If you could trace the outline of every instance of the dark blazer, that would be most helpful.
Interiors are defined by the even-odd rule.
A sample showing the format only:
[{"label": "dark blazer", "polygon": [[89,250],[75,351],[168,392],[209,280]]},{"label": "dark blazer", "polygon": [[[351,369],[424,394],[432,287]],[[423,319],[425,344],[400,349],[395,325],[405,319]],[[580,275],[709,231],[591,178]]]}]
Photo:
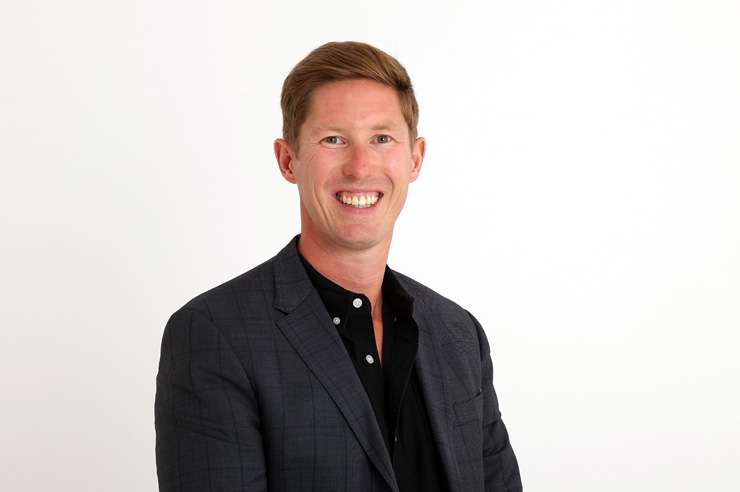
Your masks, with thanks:
[{"label": "dark blazer", "polygon": [[[157,471],[160,491],[398,491],[391,460],[366,393],[333,323],[297,256],[297,236],[272,259],[243,274],[192,299],[172,315],[164,329],[155,404]],[[416,365],[435,441],[452,491],[521,491],[519,471],[499,409],[492,381],[492,365],[485,333],[475,318],[459,306],[406,276],[394,272],[403,288],[415,299],[413,317],[420,330]]]}]

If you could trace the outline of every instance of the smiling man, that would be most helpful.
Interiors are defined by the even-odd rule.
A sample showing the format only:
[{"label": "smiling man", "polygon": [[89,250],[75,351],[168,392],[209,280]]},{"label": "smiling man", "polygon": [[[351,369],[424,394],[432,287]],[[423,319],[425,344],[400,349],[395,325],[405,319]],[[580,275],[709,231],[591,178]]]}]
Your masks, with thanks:
[{"label": "smiling man", "polygon": [[409,77],[396,59],[364,42],[327,43],[311,52],[288,74],[282,90],[283,136],[273,144],[281,175],[299,188],[301,231],[275,257],[245,273],[192,299],[170,317],[163,337],[155,406],[157,471],[161,491],[189,491],[516,491],[522,489],[518,467],[501,415],[492,382],[492,365],[488,340],[478,321],[465,309],[386,265],[396,220],[405,204],[409,184],[420,175],[426,142],[417,136],[418,108]]}]

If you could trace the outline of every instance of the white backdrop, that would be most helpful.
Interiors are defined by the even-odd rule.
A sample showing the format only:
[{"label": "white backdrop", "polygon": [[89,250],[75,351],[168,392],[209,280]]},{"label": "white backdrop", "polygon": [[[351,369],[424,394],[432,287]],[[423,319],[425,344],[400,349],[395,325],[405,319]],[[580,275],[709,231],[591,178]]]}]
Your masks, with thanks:
[{"label": "white backdrop", "polygon": [[160,339],[167,317],[193,296],[264,261],[299,231],[297,191],[279,176],[271,145],[280,132],[279,92],[284,76],[311,49],[329,40],[363,40],[398,57],[412,75],[421,108],[420,133],[428,139],[428,156],[397,227],[389,264],[465,306],[482,322],[493,345],[495,383],[527,491],[740,491],[740,361],[740,42],[738,1],[582,0],[466,3],[226,1],[101,0],[23,1],[0,6],[0,207],[1,213],[0,490],[155,491],[153,403]]}]

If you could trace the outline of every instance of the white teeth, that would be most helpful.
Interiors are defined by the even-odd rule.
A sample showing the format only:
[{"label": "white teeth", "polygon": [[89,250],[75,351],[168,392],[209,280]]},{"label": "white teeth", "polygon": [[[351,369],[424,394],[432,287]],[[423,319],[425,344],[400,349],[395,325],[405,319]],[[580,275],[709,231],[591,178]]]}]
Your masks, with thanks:
[{"label": "white teeth", "polygon": [[356,208],[367,208],[373,206],[379,199],[381,195],[377,192],[359,194],[353,194],[345,192],[337,193],[336,198],[341,202]]}]

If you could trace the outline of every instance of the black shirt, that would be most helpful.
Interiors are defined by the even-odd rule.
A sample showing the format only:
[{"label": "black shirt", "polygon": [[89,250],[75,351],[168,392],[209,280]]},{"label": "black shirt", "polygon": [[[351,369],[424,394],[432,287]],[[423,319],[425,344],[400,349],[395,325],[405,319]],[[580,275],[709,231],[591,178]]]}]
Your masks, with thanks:
[{"label": "black shirt", "polygon": [[308,274],[341,338],[368,395],[391,458],[400,491],[448,491],[437,447],[434,441],[415,365],[418,342],[418,328],[412,317],[413,300],[400,285],[390,269],[386,266],[382,287],[383,304],[382,315],[383,320],[382,365],[378,356],[372,321],[372,305],[365,295],[348,291],[322,275],[303,256],[299,255]]}]

